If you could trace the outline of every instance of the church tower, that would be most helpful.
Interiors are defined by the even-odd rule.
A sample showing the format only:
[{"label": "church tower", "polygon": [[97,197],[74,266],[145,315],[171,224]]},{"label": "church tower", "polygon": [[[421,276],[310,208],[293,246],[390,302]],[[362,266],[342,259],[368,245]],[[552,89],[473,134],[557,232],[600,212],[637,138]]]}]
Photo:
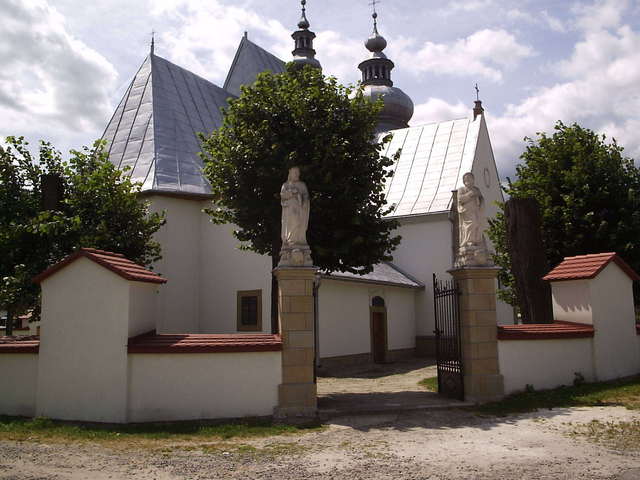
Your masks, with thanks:
[{"label": "church tower", "polygon": [[314,32],[309,30],[310,24],[306,16],[306,0],[301,0],[302,10],[302,14],[298,26],[299,30],[296,31],[291,35],[295,42],[295,48],[292,53],[294,63],[301,66],[308,65],[317,68],[321,68],[321,64],[315,57],[316,52],[313,48],[313,41],[317,35]]},{"label": "church tower", "polygon": [[365,47],[371,52],[370,57],[360,63],[358,67],[362,73],[362,84],[364,88],[364,96],[374,101],[381,97],[385,105],[380,113],[377,131],[381,132],[408,127],[408,123],[413,116],[414,105],[410,97],[404,93],[400,88],[394,87],[391,78],[391,74],[394,64],[383,52],[387,45],[386,39],[379,34],[377,26],[377,13],[374,9],[373,18],[373,32],[365,43]]}]

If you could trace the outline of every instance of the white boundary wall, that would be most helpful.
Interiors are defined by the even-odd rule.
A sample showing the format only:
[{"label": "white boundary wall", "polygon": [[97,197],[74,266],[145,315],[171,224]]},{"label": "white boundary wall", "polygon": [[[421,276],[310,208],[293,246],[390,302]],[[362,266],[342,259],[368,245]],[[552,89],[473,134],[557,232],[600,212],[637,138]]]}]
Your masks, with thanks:
[{"label": "white boundary wall", "polygon": [[584,376],[586,381],[594,381],[594,370],[591,338],[576,338],[572,339],[522,340],[498,340],[498,350],[500,371],[504,379],[505,394],[512,393],[525,390],[527,385],[531,385],[537,390],[554,388],[563,385],[571,385],[575,377],[576,372]]},{"label": "white boundary wall", "polygon": [[38,376],[38,354],[34,353],[0,353],[0,370],[2,373],[2,381],[3,387],[0,392],[0,414],[31,417],[35,415],[36,399],[36,388]]},{"label": "white boundary wall", "polygon": [[129,379],[128,422],[136,422],[229,418],[272,415],[278,403],[278,385],[282,382],[281,352],[252,352],[244,353],[162,354],[129,354]]}]

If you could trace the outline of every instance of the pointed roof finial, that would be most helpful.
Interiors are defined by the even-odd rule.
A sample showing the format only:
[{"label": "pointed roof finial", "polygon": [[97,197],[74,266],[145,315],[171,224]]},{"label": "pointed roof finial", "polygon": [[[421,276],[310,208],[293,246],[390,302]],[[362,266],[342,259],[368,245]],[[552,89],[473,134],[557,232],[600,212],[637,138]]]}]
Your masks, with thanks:
[{"label": "pointed roof finial", "polygon": [[310,23],[306,17],[306,0],[301,0],[302,9],[302,13],[301,18],[297,26],[301,29],[307,29],[310,27]]},{"label": "pointed roof finial", "polygon": [[377,26],[377,20],[378,16],[376,6],[382,0],[372,0],[369,4],[373,9],[372,17],[374,25],[373,26],[373,31],[370,37],[365,43],[366,48],[374,54],[374,56],[380,56],[384,57],[384,54],[380,53],[387,47],[387,42],[385,38],[379,34]]},{"label": "pointed roof finial", "polygon": [[376,8],[377,2],[378,4],[380,0],[372,0],[369,5],[372,6],[372,17],[374,21],[374,33],[378,35],[377,24],[377,18],[378,16]]},{"label": "pointed roof finial", "polygon": [[483,115],[484,113],[484,109],[482,105],[482,101],[479,98],[479,92],[480,92],[477,82],[475,85],[476,94],[476,98],[475,105],[473,110],[474,116],[474,120],[479,116]]},{"label": "pointed roof finial", "polygon": [[152,55],[154,54],[155,44],[155,32],[153,29],[151,33],[151,37],[150,54]]}]

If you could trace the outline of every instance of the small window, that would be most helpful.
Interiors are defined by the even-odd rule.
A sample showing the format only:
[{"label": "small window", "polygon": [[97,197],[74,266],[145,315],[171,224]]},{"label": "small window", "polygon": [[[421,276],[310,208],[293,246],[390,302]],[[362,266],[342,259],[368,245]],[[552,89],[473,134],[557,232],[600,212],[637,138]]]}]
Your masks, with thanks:
[{"label": "small window", "polygon": [[375,296],[372,300],[372,306],[375,307],[385,307],[385,302],[383,298],[379,296]]},{"label": "small window", "polygon": [[237,296],[237,331],[262,331],[262,294],[261,290],[253,290],[251,291],[238,291]]}]

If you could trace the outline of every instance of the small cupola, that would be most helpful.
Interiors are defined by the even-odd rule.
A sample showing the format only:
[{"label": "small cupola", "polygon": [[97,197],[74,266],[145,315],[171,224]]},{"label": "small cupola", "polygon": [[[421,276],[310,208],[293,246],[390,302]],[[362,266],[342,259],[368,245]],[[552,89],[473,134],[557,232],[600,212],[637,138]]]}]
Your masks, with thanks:
[{"label": "small cupola", "polygon": [[321,68],[321,64],[315,57],[316,52],[313,48],[313,40],[317,37],[315,33],[309,30],[310,24],[306,16],[306,0],[301,0],[302,12],[298,25],[299,29],[292,34],[295,44],[295,48],[292,53],[294,63],[302,65],[309,65],[316,68]]}]

